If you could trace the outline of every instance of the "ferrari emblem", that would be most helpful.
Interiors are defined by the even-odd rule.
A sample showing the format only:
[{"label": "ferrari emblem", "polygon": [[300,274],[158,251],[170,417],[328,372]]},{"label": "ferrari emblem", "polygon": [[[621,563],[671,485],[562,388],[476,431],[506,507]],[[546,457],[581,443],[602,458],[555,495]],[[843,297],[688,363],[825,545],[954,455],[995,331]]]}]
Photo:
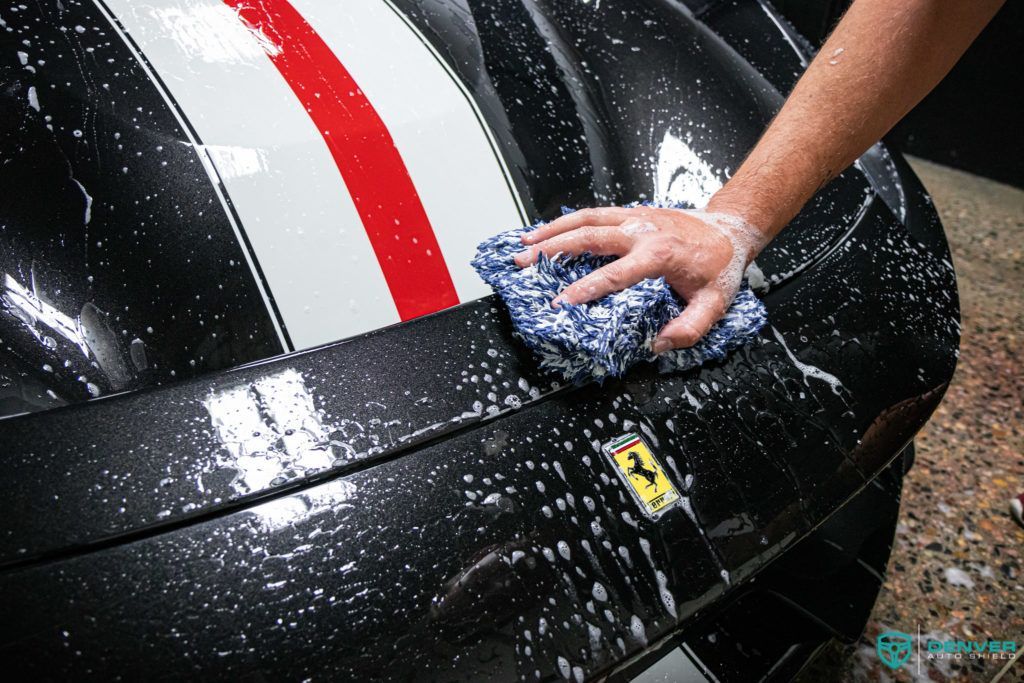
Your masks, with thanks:
[{"label": "ferrari emblem", "polygon": [[623,483],[646,515],[655,520],[680,501],[681,497],[657,459],[640,437],[636,434],[625,434],[605,444],[603,449]]}]

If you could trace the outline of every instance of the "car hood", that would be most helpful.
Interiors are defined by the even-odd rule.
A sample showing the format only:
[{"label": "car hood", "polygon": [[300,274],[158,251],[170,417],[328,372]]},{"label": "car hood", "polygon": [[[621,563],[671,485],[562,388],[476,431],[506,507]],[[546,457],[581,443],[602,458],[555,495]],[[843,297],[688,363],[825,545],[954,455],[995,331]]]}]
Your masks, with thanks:
[{"label": "car hood", "polygon": [[[0,515],[11,521],[0,533],[0,597],[14,617],[0,627],[7,652],[29,669],[132,673],[141,658],[171,675],[208,671],[319,670],[341,677],[481,677],[514,671],[545,676],[596,675],[674,631],[749,579],[862,488],[901,451],[938,403],[955,367],[959,328],[955,278],[940,225],[922,189],[896,158],[893,170],[907,194],[902,220],[859,167],[844,172],[758,259],[769,323],[756,340],[723,360],[681,373],[659,374],[649,365],[600,385],[567,386],[541,373],[514,333],[499,300],[486,298],[308,351],[271,357],[261,352],[183,380],[0,421],[6,475],[0,483]],[[498,137],[532,218],[553,216],[561,206],[644,199],[659,189],[696,196],[736,167],[782,99],[777,89],[721,37],[737,26],[765,26],[725,10],[701,19],[674,3],[578,3],[398,2],[397,6],[465,82]],[[644,438],[685,501],[655,521],[644,517],[599,447],[629,432]],[[76,661],[46,655],[81,651]]]}]

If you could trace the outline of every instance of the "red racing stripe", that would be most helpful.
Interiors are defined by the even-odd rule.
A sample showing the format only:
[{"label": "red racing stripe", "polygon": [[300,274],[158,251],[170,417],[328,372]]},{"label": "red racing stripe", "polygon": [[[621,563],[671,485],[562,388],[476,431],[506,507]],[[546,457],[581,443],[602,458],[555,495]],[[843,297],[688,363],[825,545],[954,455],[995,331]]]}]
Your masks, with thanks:
[{"label": "red racing stripe", "polygon": [[268,56],[297,96],[329,148],[362,221],[402,321],[432,312],[460,303],[433,230],[408,171],[384,123],[356,82],[323,40],[287,0],[224,0],[248,29],[256,35]]}]

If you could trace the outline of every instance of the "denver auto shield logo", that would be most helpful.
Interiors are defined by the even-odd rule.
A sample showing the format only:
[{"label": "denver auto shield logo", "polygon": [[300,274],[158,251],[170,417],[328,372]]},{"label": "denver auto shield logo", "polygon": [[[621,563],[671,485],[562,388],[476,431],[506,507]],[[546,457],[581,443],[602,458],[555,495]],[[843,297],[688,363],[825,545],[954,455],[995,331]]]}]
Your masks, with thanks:
[{"label": "denver auto shield logo", "polygon": [[[1017,657],[1019,643],[1014,640],[966,640],[955,638],[944,639],[927,636],[922,638],[919,624],[917,646],[917,671],[920,678],[922,662],[930,663],[936,660],[959,660],[966,659],[1007,660],[1003,674]],[[914,641],[912,635],[899,631],[885,631],[876,638],[876,650],[880,660],[887,666],[894,670],[898,669],[911,658]],[[993,681],[1002,677],[1001,672]]]},{"label": "denver auto shield logo", "polygon": [[887,666],[896,670],[910,658],[912,650],[912,636],[903,632],[893,631],[881,633],[876,640],[876,650],[881,661]]},{"label": "denver auto shield logo", "polygon": [[626,485],[627,489],[646,515],[655,520],[680,501],[681,497],[657,459],[637,434],[625,434],[605,444],[603,450],[613,465],[619,477]]}]

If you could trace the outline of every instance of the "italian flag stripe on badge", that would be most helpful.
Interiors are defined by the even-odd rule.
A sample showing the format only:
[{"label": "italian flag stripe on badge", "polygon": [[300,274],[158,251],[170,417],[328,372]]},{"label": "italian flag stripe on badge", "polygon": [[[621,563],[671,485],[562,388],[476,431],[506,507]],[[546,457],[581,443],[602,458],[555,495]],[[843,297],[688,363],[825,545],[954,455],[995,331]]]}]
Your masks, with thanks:
[{"label": "italian flag stripe on badge", "polygon": [[618,453],[622,451],[635,446],[640,443],[640,439],[634,435],[627,435],[627,436],[612,444],[611,449],[614,453]]}]

